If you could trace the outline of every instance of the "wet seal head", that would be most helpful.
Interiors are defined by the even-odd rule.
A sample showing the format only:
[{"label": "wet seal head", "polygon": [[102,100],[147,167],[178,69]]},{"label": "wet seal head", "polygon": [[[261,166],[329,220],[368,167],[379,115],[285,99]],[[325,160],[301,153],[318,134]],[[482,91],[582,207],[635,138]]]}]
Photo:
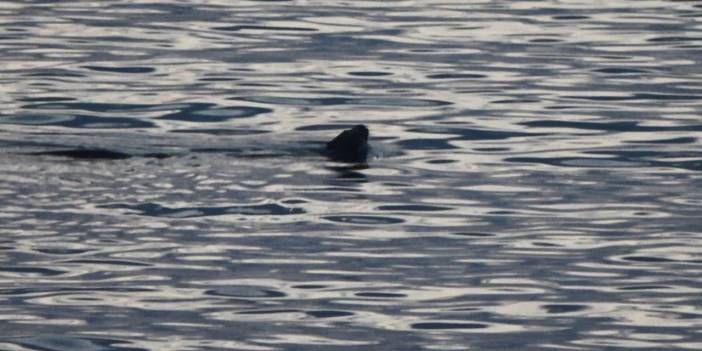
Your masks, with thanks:
[{"label": "wet seal head", "polygon": [[356,125],[351,129],[345,130],[326,144],[326,153],[329,158],[335,161],[354,163],[362,163],[366,162],[368,152],[369,148],[368,144],[369,132],[368,128],[364,125]]}]

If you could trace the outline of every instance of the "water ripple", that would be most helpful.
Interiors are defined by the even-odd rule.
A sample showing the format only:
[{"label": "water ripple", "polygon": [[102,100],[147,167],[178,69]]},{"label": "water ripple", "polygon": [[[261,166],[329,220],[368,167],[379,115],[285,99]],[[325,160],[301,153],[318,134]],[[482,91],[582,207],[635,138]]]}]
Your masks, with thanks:
[{"label": "water ripple", "polygon": [[155,203],[145,203],[136,205],[122,204],[109,204],[97,206],[98,208],[105,209],[124,209],[134,211],[141,215],[159,217],[184,218],[208,216],[229,215],[234,214],[250,216],[253,215],[292,215],[306,213],[302,208],[290,208],[275,204],[266,204],[242,206],[206,207],[190,207],[176,208],[168,207]]},{"label": "water ripple", "polygon": [[[0,309],[2,350],[439,350],[612,350],[639,348],[662,350],[699,350],[700,300],[702,177],[699,35],[702,6],[695,1],[557,2],[360,1],[331,3],[312,0],[271,1],[87,2],[0,2],[0,176]],[[344,129],[361,123],[370,127],[370,152],[366,164],[344,164],[324,158],[324,144]]]}]

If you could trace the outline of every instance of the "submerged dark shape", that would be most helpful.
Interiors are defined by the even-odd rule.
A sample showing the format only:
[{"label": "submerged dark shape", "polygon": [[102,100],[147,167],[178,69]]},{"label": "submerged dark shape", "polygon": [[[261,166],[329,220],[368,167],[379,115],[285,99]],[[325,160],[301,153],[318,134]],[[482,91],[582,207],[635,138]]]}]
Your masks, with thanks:
[{"label": "submerged dark shape", "polygon": [[69,149],[65,150],[60,150],[46,151],[31,153],[34,155],[41,155],[65,157],[79,159],[109,159],[113,160],[130,158],[132,155],[121,152],[102,149]]},{"label": "submerged dark shape", "polygon": [[[368,128],[363,125],[357,125],[352,128],[344,131],[327,143],[323,153],[332,160],[342,162],[360,164],[365,164],[369,148],[368,142],[369,134]],[[110,160],[121,160],[136,157],[164,159],[176,155],[165,153],[129,153],[102,148],[80,147],[55,150],[50,150],[26,153],[29,155],[50,156],[89,161]],[[270,151],[270,147],[259,147],[250,149],[204,148],[198,148],[190,149],[191,152],[199,153],[206,152],[231,152],[240,157],[275,157],[287,155],[274,150]],[[310,150],[299,149],[293,151],[295,155],[299,156]],[[314,151],[318,154],[321,150],[315,147]]]},{"label": "submerged dark shape", "polygon": [[[122,152],[103,149],[97,149],[81,148],[79,149],[56,150],[50,151],[46,151],[31,153],[34,155],[40,155],[64,157],[76,159],[91,160],[117,160],[126,159],[136,156]],[[159,153],[152,153],[148,154],[138,155],[142,157],[159,158],[159,159],[169,157],[170,155]]]},{"label": "submerged dark shape", "polygon": [[345,130],[332,140],[326,144],[326,153],[329,158],[336,161],[355,163],[362,163],[366,162],[368,152],[369,148],[368,144],[369,132],[368,128],[364,125],[356,125],[351,129]]}]

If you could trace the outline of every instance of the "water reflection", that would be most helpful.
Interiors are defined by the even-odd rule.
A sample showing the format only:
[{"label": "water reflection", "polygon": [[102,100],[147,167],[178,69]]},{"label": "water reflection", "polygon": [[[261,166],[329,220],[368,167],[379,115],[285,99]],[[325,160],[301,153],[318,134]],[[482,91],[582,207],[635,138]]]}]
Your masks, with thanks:
[{"label": "water reflection", "polygon": [[345,181],[357,183],[361,183],[369,181],[367,177],[362,171],[370,167],[366,164],[352,164],[348,165],[340,165],[328,166],[327,169],[336,173],[337,175],[336,179],[341,181]]}]

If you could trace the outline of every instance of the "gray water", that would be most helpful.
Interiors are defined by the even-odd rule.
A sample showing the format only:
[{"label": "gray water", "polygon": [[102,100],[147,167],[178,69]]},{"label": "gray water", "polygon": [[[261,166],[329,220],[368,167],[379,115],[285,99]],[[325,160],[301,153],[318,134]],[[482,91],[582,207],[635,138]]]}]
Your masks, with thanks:
[{"label": "gray water", "polygon": [[[698,1],[161,1],[0,1],[0,350],[548,350],[702,350],[702,84],[702,2]],[[373,151],[367,165],[333,163],[314,151],[342,130],[361,122],[370,128]],[[80,160],[34,153],[78,148],[114,150],[135,155],[122,160]],[[145,157],[156,152],[170,157]]]}]

